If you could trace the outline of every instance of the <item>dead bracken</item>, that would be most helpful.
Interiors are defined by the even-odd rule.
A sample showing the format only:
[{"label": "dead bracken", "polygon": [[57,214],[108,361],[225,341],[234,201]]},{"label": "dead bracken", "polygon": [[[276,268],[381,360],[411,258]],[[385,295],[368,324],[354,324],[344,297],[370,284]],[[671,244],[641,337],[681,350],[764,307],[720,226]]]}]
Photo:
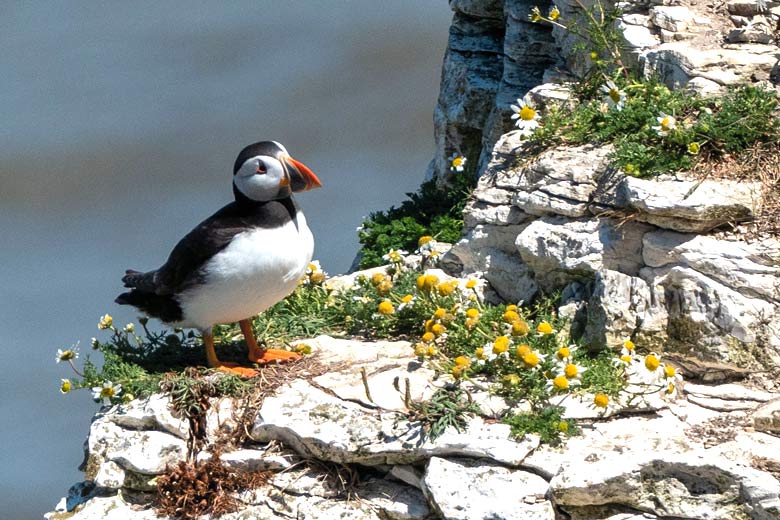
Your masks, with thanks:
[{"label": "dead bracken", "polygon": [[265,486],[271,472],[233,472],[221,463],[217,452],[207,461],[196,463],[182,461],[176,466],[168,469],[157,480],[157,510],[160,514],[183,520],[194,519],[202,515],[220,516],[238,510],[241,503],[236,496],[238,492]]}]

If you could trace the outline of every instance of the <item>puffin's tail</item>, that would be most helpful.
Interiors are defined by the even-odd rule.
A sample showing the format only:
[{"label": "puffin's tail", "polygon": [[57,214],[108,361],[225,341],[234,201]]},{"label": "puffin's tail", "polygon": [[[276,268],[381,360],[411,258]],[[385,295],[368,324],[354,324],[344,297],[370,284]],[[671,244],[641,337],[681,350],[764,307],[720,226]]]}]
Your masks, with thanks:
[{"label": "puffin's tail", "polygon": [[131,305],[151,316],[170,323],[182,321],[182,310],[177,300],[170,295],[160,295],[155,292],[156,286],[154,279],[155,271],[144,273],[127,269],[125,276],[121,279],[125,286],[132,290],[121,294],[114,300],[119,305]]}]

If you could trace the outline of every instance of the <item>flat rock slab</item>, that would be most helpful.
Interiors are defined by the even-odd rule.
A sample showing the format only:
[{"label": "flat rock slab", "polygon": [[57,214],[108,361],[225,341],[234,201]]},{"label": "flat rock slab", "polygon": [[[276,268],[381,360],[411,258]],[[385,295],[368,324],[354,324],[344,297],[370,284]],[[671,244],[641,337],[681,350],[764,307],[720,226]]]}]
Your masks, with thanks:
[{"label": "flat rock slab", "polygon": [[587,472],[576,470],[576,463],[564,468],[549,484],[556,503],[566,510],[584,506],[621,505],[640,511],[650,512],[665,517],[706,519],[745,518],[776,519],[780,513],[780,482],[760,471],[739,466],[720,458],[681,454],[672,457],[648,450],[646,461],[628,460],[616,465],[613,461],[591,463]]},{"label": "flat rock slab", "polygon": [[551,503],[545,498],[548,484],[544,479],[534,474],[478,461],[459,459],[446,459],[435,457],[429,461],[423,484],[423,490],[441,517],[450,520],[555,520],[555,513]]},{"label": "flat rock slab", "polygon": [[296,381],[279,389],[276,396],[265,399],[250,435],[252,439],[261,442],[277,440],[304,456],[340,463],[358,463],[366,465],[393,464],[407,464],[434,456],[459,456],[488,458],[510,465],[518,465],[538,444],[538,438],[532,437],[520,442],[511,441],[509,425],[487,424],[479,418],[472,419],[465,431],[461,432],[451,428],[433,442],[423,436],[422,424],[410,422],[398,414],[375,411],[352,402],[340,399],[313,386],[305,381]]}]

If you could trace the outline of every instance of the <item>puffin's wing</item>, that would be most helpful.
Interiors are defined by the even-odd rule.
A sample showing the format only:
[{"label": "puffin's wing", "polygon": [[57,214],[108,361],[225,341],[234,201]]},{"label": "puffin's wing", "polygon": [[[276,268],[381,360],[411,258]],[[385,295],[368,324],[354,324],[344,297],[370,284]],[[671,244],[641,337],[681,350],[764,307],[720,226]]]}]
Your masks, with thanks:
[{"label": "puffin's wing", "polygon": [[159,295],[165,295],[177,292],[189,283],[196,279],[201,268],[207,261],[226,247],[237,234],[247,231],[248,225],[247,219],[236,211],[235,204],[231,203],[226,206],[210,217],[202,222],[186,235],[174,248],[165,264],[154,272],[152,283],[155,293]]}]

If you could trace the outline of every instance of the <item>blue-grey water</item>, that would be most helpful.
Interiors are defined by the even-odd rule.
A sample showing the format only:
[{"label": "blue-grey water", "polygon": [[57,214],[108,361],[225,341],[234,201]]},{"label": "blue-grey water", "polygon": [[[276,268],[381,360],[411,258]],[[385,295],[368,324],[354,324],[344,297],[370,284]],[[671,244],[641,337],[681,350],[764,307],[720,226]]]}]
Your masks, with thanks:
[{"label": "blue-grey water", "polygon": [[316,256],[331,273],[347,269],[357,248],[355,230],[364,215],[402,200],[405,192],[416,188],[433,153],[432,118],[450,15],[445,0],[348,1],[243,1],[231,2],[6,2],[0,9],[0,331],[0,422],[0,517],[10,519],[40,518],[82,475],[77,470],[90,418],[97,408],[86,390],[63,396],[58,393],[59,380],[72,374],[54,361],[56,351],[80,341],[83,358],[100,316],[108,311],[121,323],[136,319],[134,311],[113,304],[124,268],[150,269],[160,265],[175,242],[195,224],[231,199],[232,162],[242,146],[259,139],[277,139],[318,174],[325,187],[298,197],[316,235]]}]

